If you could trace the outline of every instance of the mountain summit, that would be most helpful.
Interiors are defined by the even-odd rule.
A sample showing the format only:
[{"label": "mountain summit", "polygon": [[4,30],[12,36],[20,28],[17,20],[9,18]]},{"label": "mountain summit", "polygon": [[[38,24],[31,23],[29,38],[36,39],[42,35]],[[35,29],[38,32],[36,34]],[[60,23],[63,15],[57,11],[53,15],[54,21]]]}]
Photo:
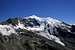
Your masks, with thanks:
[{"label": "mountain summit", "polygon": [[[6,21],[1,23],[0,26],[0,31],[1,37],[0,38],[2,38],[2,36],[5,38],[4,36],[8,36],[6,37],[9,39],[8,37],[13,36],[12,34],[14,34],[14,36],[16,35],[17,37],[14,38],[16,38],[20,39],[21,38],[20,35],[20,34],[24,34],[25,35],[21,35],[21,36],[25,36],[26,34],[31,36],[36,34],[35,38],[39,37],[38,38],[40,39],[47,40],[46,43],[43,44],[49,43],[46,45],[50,45],[48,47],[52,46],[53,47],[58,49],[59,50],[59,48],[62,50],[65,49],[65,50],[69,50],[73,49],[71,50],[75,49],[74,47],[75,47],[74,43],[75,43],[74,39],[75,41],[75,29],[74,31],[75,27],[74,25],[65,24],[67,23],[51,18],[52,17],[40,17],[33,15],[31,16],[20,18],[13,18],[9,19]],[[50,41],[53,41],[53,44],[51,44],[52,42]],[[58,47],[60,44],[61,47]],[[25,39],[28,37],[24,37]],[[53,46],[56,45],[57,47]],[[11,40],[7,41],[9,42]],[[18,38],[19,36],[20,38]],[[41,50],[43,50],[42,48]]]}]

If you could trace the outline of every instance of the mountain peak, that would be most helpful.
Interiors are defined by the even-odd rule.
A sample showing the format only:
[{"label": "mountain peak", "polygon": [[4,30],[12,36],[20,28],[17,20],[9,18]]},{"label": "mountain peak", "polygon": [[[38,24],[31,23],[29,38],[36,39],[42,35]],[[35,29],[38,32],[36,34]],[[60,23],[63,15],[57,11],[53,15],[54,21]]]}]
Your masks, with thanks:
[{"label": "mountain peak", "polygon": [[[70,33],[70,29],[66,26],[68,25],[66,25],[62,22],[58,20],[54,19],[50,17],[39,17],[35,15],[33,15],[31,16],[25,17],[20,20],[21,19],[9,19],[8,22],[10,24],[15,24],[15,26],[13,25],[9,26],[11,25],[7,25],[6,28],[4,25],[1,25],[0,32],[4,35],[4,33],[8,33],[6,34],[5,35],[9,35],[13,33],[16,33],[17,34],[16,30],[21,29],[30,31],[36,33],[36,34],[44,37],[50,40],[52,40],[64,46],[66,45],[62,42],[61,41],[58,37],[54,36],[60,33],[59,32],[58,30],[60,27],[61,30],[65,29],[63,30],[67,30],[67,33],[69,31]],[[2,27],[3,26],[3,29]],[[9,29],[9,30],[8,31],[8,29]],[[3,32],[4,31],[6,32]],[[39,32],[39,33],[38,34],[38,32]]]},{"label": "mountain peak", "polygon": [[50,17],[41,17],[34,15],[26,17],[25,16],[26,19],[30,18],[35,19],[41,21],[46,21],[50,23],[50,22],[53,23],[60,23],[62,22],[58,20]]},{"label": "mountain peak", "polygon": [[[49,41],[50,45],[52,46],[52,45],[51,41],[55,42],[57,45],[54,46],[57,47],[55,46],[59,45],[66,47],[67,46],[72,47],[70,45],[72,41],[73,45],[72,43],[73,46],[75,42],[74,43],[75,39],[75,26],[73,25],[69,25],[63,22],[53,18],[49,17],[41,17],[34,15],[30,16],[29,16],[22,18],[17,18],[9,19],[5,22],[8,24],[0,24],[0,35],[4,36],[8,36],[9,38],[10,35],[13,36],[12,34],[18,35],[15,37],[19,36],[19,33],[21,35],[22,33],[23,37],[26,36],[32,35],[33,37],[33,33],[38,36],[39,36],[41,40],[41,38],[44,39],[50,40]],[[74,45],[73,49],[75,47]],[[47,40],[46,42],[48,42]],[[27,35],[28,34],[30,35]]]}]

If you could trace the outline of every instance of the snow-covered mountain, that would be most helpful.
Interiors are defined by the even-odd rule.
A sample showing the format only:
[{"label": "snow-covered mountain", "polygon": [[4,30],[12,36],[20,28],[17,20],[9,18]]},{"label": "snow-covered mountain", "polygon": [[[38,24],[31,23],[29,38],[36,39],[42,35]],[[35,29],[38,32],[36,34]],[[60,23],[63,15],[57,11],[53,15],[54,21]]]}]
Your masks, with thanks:
[{"label": "snow-covered mountain", "polygon": [[[8,35],[8,36],[11,35],[13,32],[14,34],[18,34],[16,30],[18,30],[18,29],[24,29],[24,30],[28,30],[28,31],[34,32],[35,34],[42,36],[59,44],[61,44],[62,46],[66,46],[66,44],[63,41],[61,41],[61,38],[59,38],[61,34],[61,36],[64,34],[65,36],[64,37],[68,35],[66,35],[66,31],[67,33],[72,33],[72,26],[61,21],[57,20],[50,17],[39,17],[34,15],[31,16],[20,18],[21,19],[18,18],[14,20],[11,19],[11,20],[7,20],[7,22],[8,24],[6,24],[4,25],[4,24],[3,25],[2,24],[0,25],[0,32],[2,35]],[[13,22],[13,21],[15,21]],[[63,32],[63,33],[62,33]],[[64,34],[65,33],[65,34]]]}]

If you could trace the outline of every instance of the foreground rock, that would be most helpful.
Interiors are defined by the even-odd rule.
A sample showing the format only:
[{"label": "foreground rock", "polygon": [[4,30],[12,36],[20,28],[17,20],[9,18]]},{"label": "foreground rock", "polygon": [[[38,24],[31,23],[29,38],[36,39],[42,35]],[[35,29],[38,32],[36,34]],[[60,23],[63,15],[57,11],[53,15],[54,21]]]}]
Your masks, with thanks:
[{"label": "foreground rock", "polygon": [[[11,34],[10,36],[4,35],[0,35],[0,50],[71,50],[73,49],[66,46],[63,46],[59,44],[58,44],[55,42],[47,39],[32,32],[25,30],[21,30],[19,31],[23,31],[23,32],[16,34]],[[66,43],[68,42],[66,41],[65,41]]]}]

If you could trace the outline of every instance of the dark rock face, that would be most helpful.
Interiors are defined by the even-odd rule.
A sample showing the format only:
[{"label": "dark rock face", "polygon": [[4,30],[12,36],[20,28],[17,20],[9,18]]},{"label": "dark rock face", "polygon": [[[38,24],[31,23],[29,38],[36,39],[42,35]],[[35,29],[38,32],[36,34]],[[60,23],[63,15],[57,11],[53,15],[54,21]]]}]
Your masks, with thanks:
[{"label": "dark rock face", "polygon": [[29,35],[21,34],[18,36],[14,34],[13,34],[9,36],[4,36],[0,35],[0,50],[51,50],[49,49],[53,50],[55,49],[51,47],[42,40],[35,37],[32,37],[32,35]]},{"label": "dark rock face", "polygon": [[37,21],[37,20],[29,18],[30,19],[24,19],[20,21],[26,26],[32,26],[30,27],[36,26],[40,26],[40,25]]},{"label": "dark rock face", "polygon": [[74,32],[70,32],[64,31],[60,29],[58,29],[59,33],[58,37],[62,40],[60,41],[63,41],[64,42],[66,46],[64,46],[72,50],[75,50],[75,33]]},{"label": "dark rock face", "polygon": [[71,31],[74,32],[75,32],[75,25],[72,25],[72,27]]}]

